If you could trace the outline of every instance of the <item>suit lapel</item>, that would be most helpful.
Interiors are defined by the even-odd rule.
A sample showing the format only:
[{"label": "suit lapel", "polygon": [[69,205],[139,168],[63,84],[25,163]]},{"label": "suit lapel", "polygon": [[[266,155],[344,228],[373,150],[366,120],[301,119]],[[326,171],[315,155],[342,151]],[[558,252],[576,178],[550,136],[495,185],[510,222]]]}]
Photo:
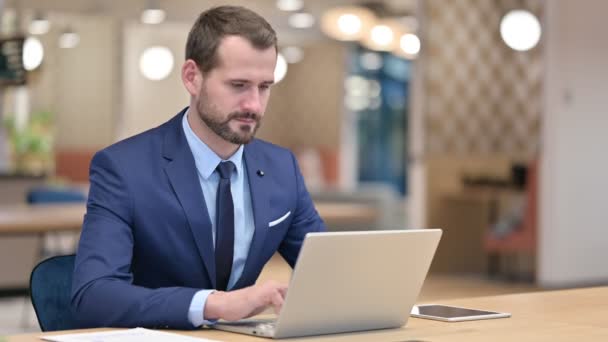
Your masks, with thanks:
[{"label": "suit lapel", "polygon": [[197,247],[207,271],[214,289],[216,280],[215,267],[215,260],[211,222],[200,185],[193,156],[189,147],[182,128],[182,118],[185,110],[171,121],[174,121],[165,134],[163,150],[163,156],[170,161],[164,168],[173,189],[185,213]]},{"label": "suit lapel", "polygon": [[251,197],[255,228],[253,238],[241,278],[237,282],[235,287],[239,288],[243,286],[245,282],[253,276],[252,272],[257,269],[255,266],[259,261],[260,255],[263,250],[268,229],[269,216],[268,176],[262,177],[258,174],[258,170],[264,170],[264,165],[256,155],[254,149],[255,145],[255,141],[245,146],[244,155]]}]

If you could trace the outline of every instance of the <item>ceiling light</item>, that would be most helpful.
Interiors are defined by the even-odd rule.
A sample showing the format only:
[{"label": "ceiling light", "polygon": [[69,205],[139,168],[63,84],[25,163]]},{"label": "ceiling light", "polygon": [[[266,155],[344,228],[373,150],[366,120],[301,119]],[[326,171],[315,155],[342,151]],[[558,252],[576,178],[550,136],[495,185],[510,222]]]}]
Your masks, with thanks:
[{"label": "ceiling light", "polygon": [[158,6],[158,1],[149,0],[146,7],[142,13],[140,19],[142,23],[147,24],[158,24],[162,23],[165,19],[166,15],[165,11]]},{"label": "ceiling light", "polygon": [[23,54],[23,65],[25,69],[29,71],[33,70],[37,68],[41,65],[44,55],[44,49],[39,39],[34,37],[27,37],[24,43],[22,54]]},{"label": "ceiling light", "polygon": [[350,41],[361,39],[365,34],[374,24],[376,19],[373,13],[368,9],[356,6],[346,6],[342,7],[336,7],[329,10],[324,13],[321,20],[321,28],[325,34],[337,40]]},{"label": "ceiling light", "polygon": [[73,48],[77,46],[80,40],[80,38],[78,34],[70,28],[67,28],[61,35],[59,38],[59,46],[62,48]]},{"label": "ceiling light", "polygon": [[159,24],[163,22],[165,18],[166,15],[164,10],[160,9],[147,9],[142,12],[141,18],[141,22],[145,24]]},{"label": "ceiling light", "polygon": [[142,54],[139,61],[140,70],[144,77],[150,80],[157,81],[165,79],[172,71],[174,63],[174,58],[172,53],[167,47],[159,46],[154,46],[146,49]]},{"label": "ceiling light", "polygon": [[285,76],[286,75],[288,66],[285,58],[280,52],[277,56],[277,60],[274,72],[274,79],[275,83],[277,83],[281,81]]},{"label": "ceiling light", "polygon": [[295,28],[303,29],[305,28],[309,28],[313,26],[315,22],[315,19],[313,15],[309,13],[303,12],[299,12],[293,14],[289,16],[288,21],[289,25]]},{"label": "ceiling light", "polygon": [[348,35],[352,35],[356,34],[361,31],[362,25],[361,19],[357,16],[353,14],[347,13],[348,14],[343,14],[339,17],[337,22],[339,30],[344,33]]},{"label": "ceiling light", "polygon": [[300,62],[303,58],[304,53],[303,52],[302,48],[295,46],[288,46],[281,49],[281,53],[289,64],[294,64]]},{"label": "ceiling light", "polygon": [[505,43],[511,48],[518,51],[526,51],[536,46],[540,40],[541,34],[541,27],[537,18],[531,12],[524,10],[512,10],[503,17],[500,24],[500,34]]},{"label": "ceiling light", "polygon": [[385,25],[377,25],[372,28],[371,33],[371,39],[377,44],[381,46],[388,46],[392,43],[394,38],[394,34],[391,28]]},{"label": "ceiling light", "polygon": [[277,8],[278,8],[283,11],[298,11],[302,9],[303,7],[303,1],[301,0],[277,0],[276,4]]},{"label": "ceiling light", "polygon": [[403,52],[408,55],[414,56],[418,54],[420,50],[421,44],[419,39],[417,35],[409,33],[401,36],[400,41],[400,47]]},{"label": "ceiling light", "polygon": [[369,33],[362,38],[361,43],[369,49],[380,51],[388,51],[395,50],[399,45],[398,38],[403,32],[404,28],[396,19],[384,19],[378,21],[376,25],[369,31]]},{"label": "ceiling light", "polygon": [[36,12],[33,17],[29,25],[29,30],[30,34],[35,35],[41,35],[45,34],[49,31],[50,27],[50,22],[43,16],[41,12]]}]

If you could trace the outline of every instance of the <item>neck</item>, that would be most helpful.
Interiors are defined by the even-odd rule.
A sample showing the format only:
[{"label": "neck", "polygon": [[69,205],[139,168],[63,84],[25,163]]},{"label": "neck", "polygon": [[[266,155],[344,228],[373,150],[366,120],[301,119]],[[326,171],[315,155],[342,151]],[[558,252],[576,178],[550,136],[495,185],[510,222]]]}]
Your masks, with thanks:
[{"label": "neck", "polygon": [[187,120],[192,130],[199,139],[203,142],[222,159],[226,160],[232,156],[238,149],[240,145],[229,142],[225,140],[210,129],[201,119],[199,114],[194,107],[191,106]]}]

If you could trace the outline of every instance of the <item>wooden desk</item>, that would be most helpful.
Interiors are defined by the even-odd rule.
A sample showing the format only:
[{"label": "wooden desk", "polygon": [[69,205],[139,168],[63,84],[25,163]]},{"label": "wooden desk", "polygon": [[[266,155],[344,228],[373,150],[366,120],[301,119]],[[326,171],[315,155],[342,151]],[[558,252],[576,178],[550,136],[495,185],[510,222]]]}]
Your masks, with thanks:
[{"label": "wooden desk", "polygon": [[[0,206],[0,234],[42,233],[63,230],[80,230],[85,212],[85,206],[81,204],[47,204],[34,206],[22,205],[10,205]],[[332,202],[323,202],[315,205],[321,217],[328,222],[339,223],[343,224],[364,221],[366,222],[376,220],[379,214],[377,209],[363,204],[359,204]]]},{"label": "wooden desk", "polygon": [[351,224],[349,223],[375,222],[379,219],[380,213],[379,209],[369,205],[353,203],[329,202],[314,203],[319,214],[329,227],[333,223],[340,225]]},{"label": "wooden desk", "polygon": [[[86,210],[84,204],[46,204],[33,206],[23,205],[0,205],[0,238],[2,238],[0,249],[0,269],[4,272],[0,280],[0,290],[4,288],[26,288],[31,270],[40,254],[41,254],[40,243],[36,235],[41,236],[48,233],[54,233],[62,231],[70,231],[79,232],[83,222],[83,218]],[[375,221],[379,214],[377,209],[368,205],[333,202],[324,202],[316,205],[317,209],[326,222],[328,226],[334,224],[344,226],[349,226],[353,223]]]},{"label": "wooden desk", "polygon": [[[608,341],[608,287],[543,292],[443,301],[441,303],[477,308],[511,312],[512,318],[451,323],[411,318],[406,328],[344,334],[328,335],[288,340],[290,341],[342,341],[346,342],[381,341],[483,342],[492,341],[516,341],[520,342],[535,341],[569,342],[574,341]],[[178,332],[188,335],[224,341],[272,341],[272,340],[211,330],[198,330],[200,331]],[[41,333],[8,336],[7,342],[36,342]],[[88,332],[95,330],[84,330]]]},{"label": "wooden desk", "polygon": [[82,224],[85,211],[85,206],[82,204],[45,204],[43,205],[10,205],[0,206],[0,233],[7,234],[44,233],[49,232],[69,230],[80,230]]}]

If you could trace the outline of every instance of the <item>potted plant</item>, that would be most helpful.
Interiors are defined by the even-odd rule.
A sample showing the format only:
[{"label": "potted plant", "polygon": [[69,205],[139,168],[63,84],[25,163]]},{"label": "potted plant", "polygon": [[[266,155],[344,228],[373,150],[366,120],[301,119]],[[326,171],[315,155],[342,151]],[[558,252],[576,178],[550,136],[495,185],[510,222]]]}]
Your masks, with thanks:
[{"label": "potted plant", "polygon": [[33,112],[27,124],[19,128],[14,116],[9,116],[3,120],[8,134],[13,168],[16,173],[39,175],[50,173],[53,169],[54,165],[53,142],[53,115],[48,111]]}]

